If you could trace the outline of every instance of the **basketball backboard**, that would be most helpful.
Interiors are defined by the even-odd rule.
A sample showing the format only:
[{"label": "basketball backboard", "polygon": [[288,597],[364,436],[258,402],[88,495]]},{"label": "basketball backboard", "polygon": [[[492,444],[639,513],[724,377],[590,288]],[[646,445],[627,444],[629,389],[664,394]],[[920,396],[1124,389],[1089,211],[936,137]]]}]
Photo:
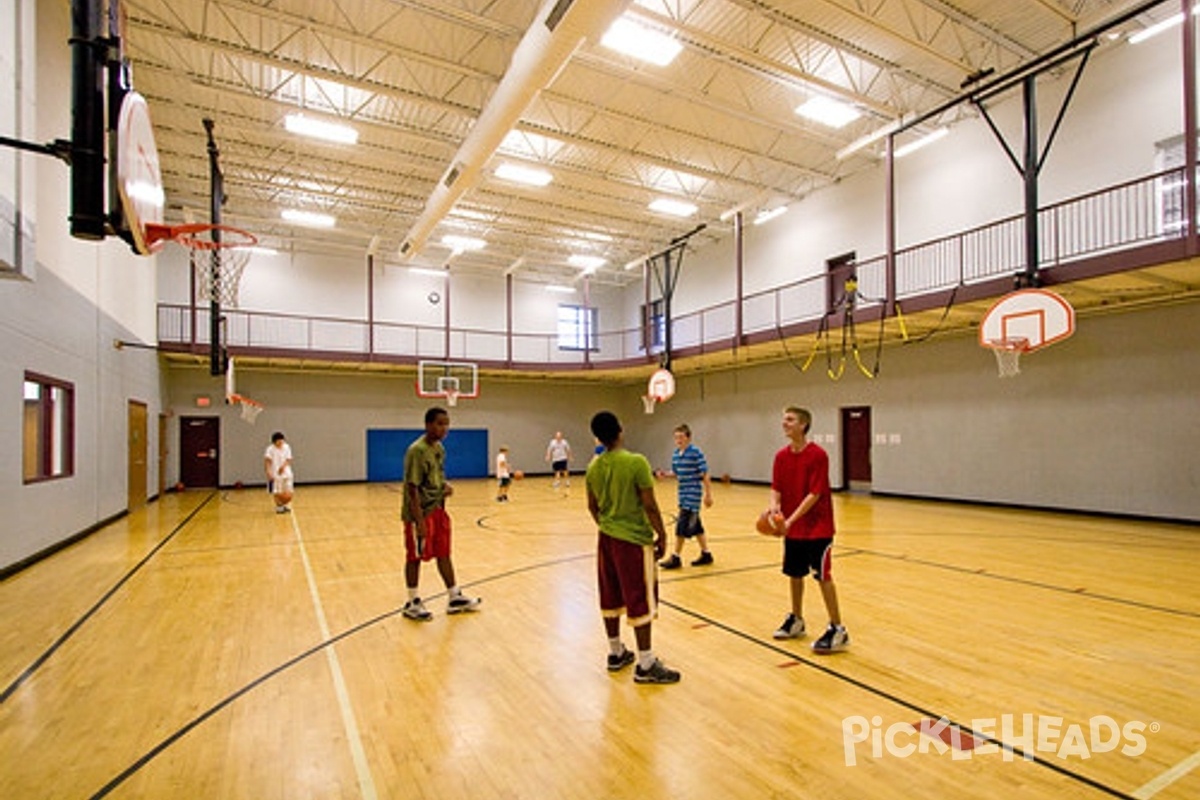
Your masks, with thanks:
[{"label": "basketball backboard", "polygon": [[982,346],[993,348],[1024,339],[1021,349],[1026,352],[1033,351],[1065,339],[1074,334],[1075,324],[1073,307],[1062,297],[1048,290],[1029,288],[1010,293],[999,299],[985,314],[979,328],[979,341]]},{"label": "basketball backboard", "polygon": [[460,398],[473,399],[479,397],[478,367],[476,363],[423,360],[418,362],[418,370],[416,391],[419,397],[430,399],[444,399],[449,406],[454,406]]},{"label": "basketball backboard", "polygon": [[158,156],[148,108],[145,99],[135,91],[129,91],[122,100],[117,124],[116,153],[117,184],[125,230],[121,230],[118,222],[118,232],[129,237],[131,246],[137,254],[148,255],[161,249],[164,243],[162,239],[156,241],[146,235],[147,225],[162,224],[165,200]]}]

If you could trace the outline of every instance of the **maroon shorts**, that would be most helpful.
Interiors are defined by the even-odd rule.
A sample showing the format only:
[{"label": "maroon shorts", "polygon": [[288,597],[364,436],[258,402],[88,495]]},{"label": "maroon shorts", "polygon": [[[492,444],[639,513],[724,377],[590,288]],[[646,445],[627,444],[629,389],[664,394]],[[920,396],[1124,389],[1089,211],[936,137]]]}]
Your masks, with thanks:
[{"label": "maroon shorts", "polygon": [[635,544],[600,533],[597,560],[599,594],[602,616],[606,618],[618,617],[624,614],[631,626],[639,627],[650,622],[656,614],[657,598],[657,574],[653,547]]},{"label": "maroon shorts", "polygon": [[436,508],[425,517],[425,526],[426,536],[422,549],[418,552],[415,523],[405,522],[404,529],[406,562],[427,561],[437,558],[449,558],[451,551],[451,520],[444,508]]}]

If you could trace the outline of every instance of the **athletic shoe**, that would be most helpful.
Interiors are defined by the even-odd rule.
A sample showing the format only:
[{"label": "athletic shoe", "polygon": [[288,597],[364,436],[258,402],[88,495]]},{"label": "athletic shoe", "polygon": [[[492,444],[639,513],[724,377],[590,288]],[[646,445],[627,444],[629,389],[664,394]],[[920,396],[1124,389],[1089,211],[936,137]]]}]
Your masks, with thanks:
[{"label": "athletic shoe", "polygon": [[471,598],[464,595],[460,595],[449,600],[447,610],[449,614],[454,614],[474,611],[477,610],[481,602],[481,598]]},{"label": "athletic shoe", "polygon": [[628,648],[624,648],[621,654],[617,655],[611,654],[607,655],[607,667],[608,671],[613,672],[619,671],[636,661],[636,656],[633,651],[629,650]]},{"label": "athletic shoe", "polygon": [[644,684],[673,684],[679,682],[681,677],[680,672],[667,668],[660,660],[656,659],[649,669],[644,670],[639,666],[635,668],[634,682]]},{"label": "athletic shoe", "polygon": [[783,622],[773,635],[774,638],[778,640],[798,638],[802,638],[805,634],[805,625],[803,619],[796,617],[794,613],[789,613]]},{"label": "athletic shoe", "polygon": [[667,570],[672,570],[682,568],[682,562],[678,554],[674,554],[667,559],[659,563],[660,568]]},{"label": "athletic shoe", "polygon": [[403,616],[415,621],[428,621],[434,618],[432,614],[423,604],[420,598],[415,598],[406,602],[402,610]]},{"label": "athletic shoe", "polygon": [[844,626],[831,624],[820,638],[812,644],[812,648],[815,653],[826,654],[845,650],[850,644],[849,636]]},{"label": "athletic shoe", "polygon": [[691,562],[691,566],[701,566],[710,565],[714,563],[713,555],[708,551],[704,551],[698,558]]}]

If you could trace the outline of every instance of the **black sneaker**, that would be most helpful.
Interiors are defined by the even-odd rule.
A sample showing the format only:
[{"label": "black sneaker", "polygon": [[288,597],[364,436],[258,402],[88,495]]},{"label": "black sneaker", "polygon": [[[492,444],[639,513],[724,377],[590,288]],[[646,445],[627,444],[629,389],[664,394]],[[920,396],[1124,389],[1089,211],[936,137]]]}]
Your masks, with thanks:
[{"label": "black sneaker", "polygon": [[628,648],[624,648],[621,654],[617,655],[610,653],[607,657],[607,670],[611,672],[616,672],[621,670],[632,663],[636,660],[636,656],[633,651],[629,650]]},{"label": "black sneaker", "polygon": [[783,622],[773,635],[774,638],[778,640],[798,638],[802,638],[805,634],[805,625],[803,619],[799,618],[793,613],[789,613]]},{"label": "black sneaker", "polygon": [[634,679],[635,683],[650,684],[673,684],[680,681],[681,677],[679,672],[666,667],[658,658],[649,669],[643,670],[639,665],[635,670]]},{"label": "black sneaker", "polygon": [[674,554],[667,559],[659,563],[660,568],[667,570],[672,570],[682,568],[682,562],[680,557],[678,554]]},{"label": "black sneaker", "polygon": [[820,654],[826,654],[845,650],[850,644],[849,636],[844,626],[831,623],[821,637],[812,644],[813,652]]},{"label": "black sneaker", "polygon": [[714,563],[713,555],[708,551],[702,552],[698,558],[691,562],[691,566],[701,566],[710,565]]}]

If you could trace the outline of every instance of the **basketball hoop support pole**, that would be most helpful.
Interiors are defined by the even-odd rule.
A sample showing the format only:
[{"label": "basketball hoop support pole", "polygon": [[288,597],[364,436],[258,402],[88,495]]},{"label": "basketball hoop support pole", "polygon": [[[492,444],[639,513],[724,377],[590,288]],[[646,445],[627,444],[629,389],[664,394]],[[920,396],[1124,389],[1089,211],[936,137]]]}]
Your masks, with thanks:
[{"label": "basketball hoop support pole", "polygon": [[[213,135],[214,121],[208,117],[202,120],[206,132],[210,171],[210,220],[215,225],[221,225],[221,209],[223,202],[223,182],[219,164],[219,150],[216,145]],[[210,299],[210,374],[215,377],[225,374],[224,348],[221,339],[221,307],[215,291]],[[221,279],[216,261],[220,257],[215,249],[208,253],[211,285],[216,287]],[[220,243],[220,228],[213,228],[211,235],[214,242]]]}]

